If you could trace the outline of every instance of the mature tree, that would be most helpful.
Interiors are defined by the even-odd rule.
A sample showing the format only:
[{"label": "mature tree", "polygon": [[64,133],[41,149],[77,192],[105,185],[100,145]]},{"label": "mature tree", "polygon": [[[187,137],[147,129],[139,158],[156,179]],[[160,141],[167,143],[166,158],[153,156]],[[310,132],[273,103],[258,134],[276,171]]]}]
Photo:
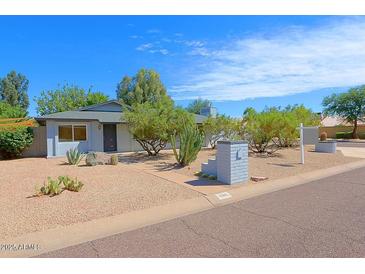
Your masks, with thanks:
[{"label": "mature tree", "polygon": [[130,108],[125,109],[124,116],[129,125],[129,130],[135,139],[148,154],[150,156],[154,156],[158,154],[161,149],[164,149],[169,139],[169,133],[171,129],[171,115],[173,111],[173,106],[167,102],[167,104],[159,103],[144,102],[144,103],[135,104]]},{"label": "mature tree", "polygon": [[209,141],[211,148],[215,148],[218,140],[226,139],[230,140],[238,138],[239,128],[239,121],[236,119],[228,116],[222,115],[217,115],[217,117],[208,117],[203,123],[203,130]]},{"label": "mature tree", "polygon": [[37,113],[40,115],[44,115],[53,113],[66,111],[78,109],[78,108],[100,103],[106,102],[108,100],[108,96],[101,92],[92,92],[90,88],[86,90],[77,86],[69,85],[65,85],[56,89],[57,90],[42,91],[40,96],[35,98],[37,105]]},{"label": "mature tree", "polygon": [[0,99],[8,103],[12,106],[19,106],[25,110],[29,107],[29,98],[27,93],[28,89],[29,82],[27,78],[23,75],[14,71],[9,72],[0,82]]},{"label": "mature tree", "polygon": [[189,126],[195,125],[194,116],[183,109],[178,107],[176,108],[173,103],[169,98],[165,97],[166,98],[156,103],[147,102],[138,104],[134,104],[123,112],[124,117],[129,125],[129,130],[135,139],[148,154],[150,156],[154,156],[158,154],[160,150],[165,148],[172,135],[176,136],[182,133],[184,125]]},{"label": "mature tree", "polygon": [[27,113],[22,107],[18,106],[11,106],[10,104],[3,101],[0,101],[0,118],[21,118],[26,116],[27,114]]},{"label": "mature tree", "polygon": [[163,100],[167,97],[166,89],[161,81],[158,73],[153,70],[142,69],[133,77],[125,76],[117,86],[116,94],[118,99],[124,104],[128,106],[131,106],[135,104],[142,104],[146,102],[155,103],[161,100]]},{"label": "mature tree", "polygon": [[364,121],[365,111],[365,85],[349,89],[347,92],[338,94],[333,94],[324,98],[322,104],[324,107],[324,113],[328,115],[337,115],[343,118],[348,122],[353,124],[352,138],[358,138],[357,129],[358,131],[358,121]]},{"label": "mature tree", "polygon": [[210,107],[212,104],[209,100],[205,99],[206,100],[199,98],[189,104],[186,109],[189,112],[197,114],[200,114],[201,109],[208,107]]}]

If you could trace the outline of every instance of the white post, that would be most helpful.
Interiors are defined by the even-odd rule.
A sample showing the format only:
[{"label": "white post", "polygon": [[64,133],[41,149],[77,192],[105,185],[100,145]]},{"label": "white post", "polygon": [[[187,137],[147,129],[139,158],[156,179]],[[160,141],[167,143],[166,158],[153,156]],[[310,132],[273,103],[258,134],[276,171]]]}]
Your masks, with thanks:
[{"label": "white post", "polygon": [[304,164],[304,142],[303,137],[304,139],[303,132],[303,123],[300,123],[300,142],[301,158],[301,164]]}]

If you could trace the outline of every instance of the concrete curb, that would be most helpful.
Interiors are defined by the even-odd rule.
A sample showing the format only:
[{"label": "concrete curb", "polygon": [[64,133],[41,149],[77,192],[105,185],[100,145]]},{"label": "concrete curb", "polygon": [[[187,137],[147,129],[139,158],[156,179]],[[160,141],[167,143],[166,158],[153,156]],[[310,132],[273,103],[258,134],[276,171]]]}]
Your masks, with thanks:
[{"label": "concrete curb", "polygon": [[73,224],[68,226],[27,234],[11,239],[7,239],[5,244],[38,244],[40,248],[36,250],[0,251],[0,257],[30,257],[86,242],[129,231],[187,215],[203,211],[242,200],[311,182],[320,179],[356,169],[361,167],[365,167],[365,160],[362,160],[342,165],[289,177],[260,183],[244,185],[241,187],[232,189],[220,194],[211,194],[200,197],[168,204],[147,209],[109,217],[97,219],[86,222]]},{"label": "concrete curb", "polygon": [[300,174],[298,175],[288,177],[269,181],[265,181],[253,184],[245,185],[241,187],[230,190],[229,193],[231,197],[226,199],[219,199],[216,194],[208,195],[207,197],[211,203],[215,206],[219,206],[247,199],[261,195],[285,189],[307,183],[317,180],[332,176],[349,171],[353,170],[358,168],[365,167],[365,160],[362,160],[342,165]]},{"label": "concrete curb", "polygon": [[62,227],[23,235],[15,238],[5,240],[0,244],[13,244],[17,245],[28,244],[35,244],[39,245],[39,250],[0,251],[0,257],[32,257],[44,253],[89,241],[102,238],[116,234],[133,230],[149,225],[154,224],[213,208],[215,207],[203,196],[191,199],[154,207],[142,210],[114,216],[97,219],[81,223],[78,223]]}]

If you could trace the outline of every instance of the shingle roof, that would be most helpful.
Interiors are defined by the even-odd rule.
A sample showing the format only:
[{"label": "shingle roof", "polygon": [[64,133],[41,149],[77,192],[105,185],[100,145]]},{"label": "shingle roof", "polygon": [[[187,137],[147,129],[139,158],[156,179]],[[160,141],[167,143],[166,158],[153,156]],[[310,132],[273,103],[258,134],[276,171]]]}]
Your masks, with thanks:
[{"label": "shingle roof", "polygon": [[[123,114],[122,112],[88,111],[85,110],[81,111],[77,110],[75,111],[68,111],[55,113],[36,118],[36,120],[40,121],[51,120],[71,120],[78,121],[83,120],[94,121],[98,121],[101,123],[127,123],[123,118]],[[202,123],[208,117],[201,115],[195,115],[195,119],[196,123]]]},{"label": "shingle roof", "polygon": [[102,123],[121,123],[125,122],[122,118],[123,114],[120,112],[111,112],[91,111],[67,111],[63,112],[55,113],[36,118],[36,120],[40,121],[49,120],[78,120],[98,121]]}]

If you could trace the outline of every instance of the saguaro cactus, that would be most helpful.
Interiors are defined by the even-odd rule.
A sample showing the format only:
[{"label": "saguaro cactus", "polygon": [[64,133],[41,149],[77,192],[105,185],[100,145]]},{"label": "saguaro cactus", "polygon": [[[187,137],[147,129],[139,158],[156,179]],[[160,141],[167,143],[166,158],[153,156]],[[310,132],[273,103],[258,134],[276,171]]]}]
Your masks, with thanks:
[{"label": "saguaro cactus", "polygon": [[203,135],[195,125],[191,125],[185,124],[179,136],[180,148],[177,153],[176,134],[170,136],[170,140],[172,147],[176,160],[180,165],[184,166],[188,165],[196,159],[198,153],[201,149],[203,143],[203,139],[204,139]]}]

